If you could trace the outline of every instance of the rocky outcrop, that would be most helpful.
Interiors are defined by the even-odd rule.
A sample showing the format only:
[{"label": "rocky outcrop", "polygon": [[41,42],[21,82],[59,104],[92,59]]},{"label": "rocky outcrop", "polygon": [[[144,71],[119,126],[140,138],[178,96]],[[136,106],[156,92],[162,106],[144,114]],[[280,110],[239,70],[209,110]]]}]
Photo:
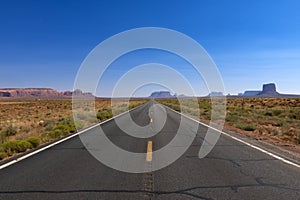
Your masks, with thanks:
[{"label": "rocky outcrop", "polygon": [[5,97],[36,97],[36,98],[45,96],[50,97],[48,96],[54,97],[58,97],[62,96],[61,92],[59,92],[53,89],[49,88],[3,88],[5,89],[0,89],[0,96]]},{"label": "rocky outcrop", "polygon": [[92,93],[84,92],[81,90],[77,89],[74,91],[67,91],[63,92],[63,95],[69,97],[73,96],[74,95],[78,97],[79,96],[86,96],[93,97],[93,94]]},{"label": "rocky outcrop", "polygon": [[263,84],[263,90],[247,90],[242,94],[238,96],[245,97],[280,97],[281,95],[276,91],[276,87],[275,83],[270,83],[266,84]]},{"label": "rocky outcrop", "polygon": [[168,91],[159,91],[157,92],[153,92],[150,96],[150,98],[173,98],[176,96],[170,95],[172,94]]},{"label": "rocky outcrop", "polygon": [[264,84],[263,87],[263,92],[276,92],[276,87],[275,83],[270,83],[268,84]]},{"label": "rocky outcrop", "polygon": [[11,95],[11,93],[9,92],[4,91],[0,91],[0,97],[10,97]]},{"label": "rocky outcrop", "polygon": [[[19,98],[26,98],[32,99],[30,98],[41,99],[46,99],[65,98],[72,97],[73,93],[74,92],[68,91],[64,92],[60,92],[56,90],[49,88],[2,88],[4,89],[0,89],[0,97]],[[92,94],[90,93],[85,93],[80,90],[76,90],[74,91],[81,94],[79,95],[88,96],[92,96]]]},{"label": "rocky outcrop", "polygon": [[270,97],[276,97],[281,96],[276,90],[276,85],[274,83],[270,83],[269,84],[265,84],[263,85],[263,89],[260,93],[256,94],[259,96]]},{"label": "rocky outcrop", "polygon": [[225,95],[221,92],[212,92],[208,94],[208,97],[222,97]]},{"label": "rocky outcrop", "polygon": [[262,91],[258,91],[252,90],[254,91],[249,90],[244,92],[244,93],[237,95],[240,97],[259,97],[276,98],[282,98],[280,97],[289,98],[296,98],[300,97],[300,95],[288,94],[281,94],[278,92],[277,92],[275,83],[268,83],[263,85],[263,89]]},{"label": "rocky outcrop", "polygon": [[248,97],[254,96],[259,94],[260,93],[262,92],[260,91],[256,91],[252,90],[254,91],[250,90],[248,90],[244,92],[241,96]]}]

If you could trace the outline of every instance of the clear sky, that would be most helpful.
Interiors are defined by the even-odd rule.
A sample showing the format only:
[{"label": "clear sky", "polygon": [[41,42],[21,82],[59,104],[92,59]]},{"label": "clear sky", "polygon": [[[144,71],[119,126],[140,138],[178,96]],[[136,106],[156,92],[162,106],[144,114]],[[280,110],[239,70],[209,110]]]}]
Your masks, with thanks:
[{"label": "clear sky", "polygon": [[[115,1],[111,0],[103,1],[54,1],[29,1],[0,0],[0,88],[7,87],[49,87],[61,90],[71,90],[78,68],[90,51],[98,44],[109,37],[126,30],[141,27],[163,27],[179,31],[193,38],[203,46],[216,63],[223,78],[227,93],[236,94],[247,89],[261,89],[263,83],[275,82],[280,93],[300,93],[300,0],[280,0],[276,1],[270,0],[227,0],[163,1],[159,0],[143,1]],[[107,74],[103,84],[107,88],[99,95],[108,95],[110,86],[109,80],[117,80],[125,68],[145,62],[150,62],[154,57],[156,62],[164,62],[171,56],[161,52],[145,52],[136,52],[136,55],[128,55],[127,59],[119,59]],[[170,64],[177,70],[185,71],[186,78],[198,87],[197,93],[203,95],[208,91],[200,87],[202,80],[194,80],[192,71],[185,70],[186,64],[174,57]],[[151,87],[147,87],[144,92],[140,91],[139,96],[151,91]],[[131,62],[132,58],[136,62]]]}]

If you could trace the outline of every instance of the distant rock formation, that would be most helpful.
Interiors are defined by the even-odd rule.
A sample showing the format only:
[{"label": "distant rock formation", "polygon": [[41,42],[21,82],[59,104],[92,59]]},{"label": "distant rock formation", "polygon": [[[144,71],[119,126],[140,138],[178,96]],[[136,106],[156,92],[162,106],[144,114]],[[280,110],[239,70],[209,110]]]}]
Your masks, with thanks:
[{"label": "distant rock formation", "polygon": [[[64,92],[60,92],[56,90],[49,88],[2,88],[4,89],[0,89],[0,97],[18,98],[33,99],[46,99],[65,98],[72,97],[73,93],[74,92],[69,91]],[[73,91],[79,93],[84,96],[94,96],[90,93],[85,93],[80,90]]]},{"label": "distant rock formation", "polygon": [[178,95],[174,95],[175,97],[182,98],[190,98],[190,96],[187,96],[183,94],[179,94],[181,95],[176,96]]},{"label": "distant rock formation", "polygon": [[270,83],[266,84],[263,84],[263,90],[261,91],[249,91],[251,90],[246,91],[242,94],[241,94],[237,96],[244,97],[267,97],[272,98],[283,97],[287,98],[292,97],[290,98],[300,97],[300,95],[285,94],[281,94],[278,92],[277,92],[275,83]]},{"label": "distant rock formation", "polygon": [[93,94],[88,92],[83,92],[82,90],[78,89],[74,90],[73,92],[71,91],[67,91],[63,92],[63,95],[66,96],[71,96],[75,95],[76,96],[86,96],[93,97]]},{"label": "distant rock formation", "polygon": [[222,97],[225,95],[221,92],[212,92],[208,94],[208,97]]},{"label": "distant rock formation", "polygon": [[5,89],[0,89],[0,97],[33,97],[37,98],[41,96],[46,96],[57,97],[61,96],[61,93],[53,89],[49,88],[3,88]]},{"label": "distant rock formation", "polygon": [[156,91],[158,92],[153,92],[150,96],[150,98],[174,98],[177,96],[171,95],[172,94],[168,91]]},{"label": "distant rock formation", "polygon": [[277,97],[281,95],[276,91],[276,85],[274,83],[270,83],[269,84],[265,84],[263,85],[263,89],[258,95],[258,96],[273,97]]},{"label": "distant rock formation", "polygon": [[248,97],[255,96],[262,92],[263,91],[254,91],[248,90],[246,91],[242,94],[238,96],[241,96]]},{"label": "distant rock formation", "polygon": [[0,91],[0,97],[10,97],[11,95],[11,93],[9,92],[4,91]]}]

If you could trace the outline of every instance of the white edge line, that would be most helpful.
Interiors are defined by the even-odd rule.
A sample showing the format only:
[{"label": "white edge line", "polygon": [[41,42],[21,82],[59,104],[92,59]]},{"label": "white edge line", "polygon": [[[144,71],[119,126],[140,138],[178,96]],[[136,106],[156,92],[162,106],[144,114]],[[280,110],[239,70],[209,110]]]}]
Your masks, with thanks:
[{"label": "white edge line", "polygon": [[85,132],[94,128],[110,121],[116,118],[126,114],[144,105],[149,102],[147,102],[143,104],[119,114],[115,116],[104,121],[94,125],[78,132],[62,139],[34,151],[18,158],[11,161],[0,166],[0,170],[10,166],[27,158],[39,153],[48,149],[54,146],[63,142],[79,135]]},{"label": "white edge line", "polygon": [[222,134],[233,139],[237,141],[253,148],[268,155],[281,161],[287,164],[291,165],[295,167],[300,168],[300,165],[286,159],[270,152],[259,147],[249,143],[245,141],[231,135],[215,128],[208,125],[202,122],[192,118],[191,117],[181,113],[177,111],[172,109],[169,107],[162,104],[160,104],[174,112],[192,120],[211,129],[221,133]]}]

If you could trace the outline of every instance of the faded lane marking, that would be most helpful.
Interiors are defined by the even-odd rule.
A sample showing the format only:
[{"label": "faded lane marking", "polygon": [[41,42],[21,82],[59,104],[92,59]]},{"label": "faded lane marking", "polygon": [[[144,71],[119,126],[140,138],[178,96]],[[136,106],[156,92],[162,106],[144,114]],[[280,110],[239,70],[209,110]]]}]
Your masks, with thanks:
[{"label": "faded lane marking", "polygon": [[151,162],[152,160],[152,141],[148,141],[147,150],[147,152],[146,161]]}]

